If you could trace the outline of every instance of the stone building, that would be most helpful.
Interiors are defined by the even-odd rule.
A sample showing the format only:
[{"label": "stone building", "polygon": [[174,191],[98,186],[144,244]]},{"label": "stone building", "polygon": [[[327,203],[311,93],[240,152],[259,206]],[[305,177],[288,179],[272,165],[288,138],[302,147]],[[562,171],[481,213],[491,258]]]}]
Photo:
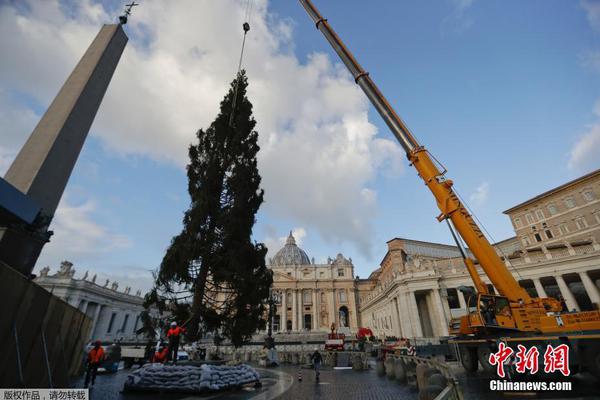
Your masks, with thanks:
[{"label": "stone building", "polygon": [[[569,310],[592,310],[600,305],[600,247],[598,240],[600,233],[600,169],[539,195],[505,211],[514,225],[516,236],[494,244],[496,250],[520,284],[533,296],[563,297]],[[449,321],[466,313],[467,305],[463,294],[456,289],[460,286],[473,286],[457,248],[453,246],[396,238],[388,242],[388,250],[378,269],[367,280],[358,282],[360,318],[363,325],[370,327],[378,336],[437,337],[447,335]],[[489,280],[478,266],[482,280],[495,292]]]},{"label": "stone building", "polygon": [[335,259],[328,259],[327,264],[315,264],[314,259],[310,259],[304,250],[298,247],[291,232],[284,247],[277,252],[273,258],[269,259],[269,266],[273,272],[273,291],[278,295],[277,310],[274,319],[274,332],[323,332],[328,331],[334,322],[341,332],[355,332],[359,326],[357,308],[357,288],[352,261],[339,253]]},{"label": "stone building", "polygon": [[144,310],[142,293],[139,289],[132,295],[130,286],[119,292],[119,283],[107,280],[103,283],[97,283],[96,275],[89,277],[87,272],[79,279],[75,278],[75,270],[72,263],[63,261],[59,270],[50,276],[50,268],[46,267],[41,270],[40,275],[35,279],[35,283],[88,315],[93,321],[91,334],[88,340],[100,340],[104,342],[119,340],[126,342],[143,341],[142,335],[136,335],[136,331],[143,326],[139,314]]}]

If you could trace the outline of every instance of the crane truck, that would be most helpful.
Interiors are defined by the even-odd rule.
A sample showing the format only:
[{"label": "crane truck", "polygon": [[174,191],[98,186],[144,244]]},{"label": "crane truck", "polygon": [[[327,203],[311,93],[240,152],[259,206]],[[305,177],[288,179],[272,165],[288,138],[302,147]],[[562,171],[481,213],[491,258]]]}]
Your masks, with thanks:
[{"label": "crane truck", "polygon": [[[446,177],[446,170],[415,137],[387,100],[366,71],[362,67],[310,0],[299,0],[304,9],[348,69],[357,84],[363,91],[405,151],[409,162],[417,171],[418,175],[434,196],[440,212],[436,220],[446,222],[457,244],[475,289],[468,298],[468,312],[461,319],[455,336],[452,340],[457,346],[462,365],[469,373],[478,370],[478,360],[484,369],[490,369],[489,356],[500,341],[511,347],[524,343],[541,347],[547,344],[569,344],[571,371],[589,371],[600,379],[600,311],[563,313],[559,300],[552,298],[531,297],[519,284],[473,218],[453,188],[453,181]],[[492,293],[481,279],[477,269],[477,263],[491,281],[498,294]],[[465,250],[458,239],[457,234],[461,237],[470,253]]]}]

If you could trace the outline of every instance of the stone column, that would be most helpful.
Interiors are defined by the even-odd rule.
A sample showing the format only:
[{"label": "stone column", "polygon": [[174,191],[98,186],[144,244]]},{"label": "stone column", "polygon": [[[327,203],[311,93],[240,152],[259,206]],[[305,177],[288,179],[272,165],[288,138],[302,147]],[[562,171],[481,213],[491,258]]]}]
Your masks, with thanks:
[{"label": "stone column", "polygon": [[281,303],[281,311],[282,309],[280,316],[280,331],[286,331],[287,329],[287,290],[283,290],[282,292]]},{"label": "stone column", "polygon": [[317,297],[317,293],[316,289],[312,289],[312,305],[313,315],[312,320],[313,318],[312,325],[312,331],[317,331],[318,329],[318,316]]},{"label": "stone column", "polygon": [[449,316],[446,312],[446,308],[448,308],[448,304],[443,302],[440,294],[439,289],[433,289],[431,293],[433,298],[434,306],[438,315],[438,324],[437,324],[440,329],[437,333],[440,336],[448,336],[448,320]]},{"label": "stone column", "polygon": [[391,304],[393,320],[394,329],[393,334],[399,337],[402,337],[402,329],[399,315],[398,298],[394,297],[391,302]]},{"label": "stone column", "polygon": [[463,293],[459,290],[457,289],[458,298],[460,307],[461,309],[466,310],[467,308],[466,300]]},{"label": "stone column", "polygon": [[296,331],[298,330],[297,321],[297,316],[298,312],[297,307],[298,309],[296,290],[291,290],[292,296],[292,314],[291,318],[292,322],[292,331]]},{"label": "stone column", "polygon": [[580,309],[573,295],[568,286],[561,275],[556,275],[555,278],[561,293],[564,299],[568,309],[570,311],[574,309],[579,311]]},{"label": "stone column", "polygon": [[304,329],[303,318],[304,313],[303,306],[303,290],[301,289],[297,291],[298,301],[298,305],[297,310],[298,312],[296,317],[298,320],[297,325],[299,330],[303,330]]},{"label": "stone column", "polygon": [[423,337],[423,333],[422,331],[419,313],[418,311],[418,307],[414,291],[410,291],[407,293],[408,307],[408,312],[410,317],[412,330],[414,337]]},{"label": "stone column", "polygon": [[329,296],[329,325],[331,326],[332,323],[335,323],[337,328],[337,316],[335,304],[335,289],[332,289],[328,292]]},{"label": "stone column", "polygon": [[596,303],[600,307],[600,295],[599,290],[595,283],[591,279],[586,271],[579,273],[580,278],[589,297],[592,303]]},{"label": "stone column", "polygon": [[93,322],[91,332],[90,330],[90,335],[94,336],[96,328],[98,324],[99,317],[102,306],[101,304],[97,303],[96,304],[96,309],[95,314],[93,318]]},{"label": "stone column", "polygon": [[353,291],[350,289],[350,293],[347,298],[348,299],[349,319],[348,324],[351,329],[358,330],[359,326],[358,315],[358,308],[356,304],[356,297]]},{"label": "stone column", "polygon": [[539,278],[532,278],[533,282],[537,293],[538,293],[538,297],[539,297],[543,298],[548,297],[542,284]]}]

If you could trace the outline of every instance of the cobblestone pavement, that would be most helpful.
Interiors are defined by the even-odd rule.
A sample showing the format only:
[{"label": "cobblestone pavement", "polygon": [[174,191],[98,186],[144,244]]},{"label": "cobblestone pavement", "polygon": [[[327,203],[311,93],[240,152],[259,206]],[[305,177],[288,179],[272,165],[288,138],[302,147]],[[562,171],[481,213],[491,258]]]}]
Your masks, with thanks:
[{"label": "cobblestone pavement", "polygon": [[[262,388],[256,389],[249,387],[236,391],[231,391],[205,395],[201,396],[186,394],[160,393],[152,392],[145,393],[141,392],[133,392],[122,393],[124,385],[130,370],[122,370],[112,374],[98,374],[94,387],[90,387],[90,400],[140,400],[151,399],[186,400],[247,400],[251,399],[262,400],[270,400],[285,391],[292,383],[291,376],[276,370],[267,370],[259,369],[261,376]],[[84,381],[82,377],[73,382],[73,386],[79,388],[83,387]]]},{"label": "cobblestone pavement", "polygon": [[301,370],[303,379],[300,383],[297,378],[298,368],[284,366],[279,369],[292,375],[294,379],[294,384],[290,389],[277,398],[277,400],[321,399],[326,400],[334,400],[338,399],[349,400],[359,400],[417,399],[418,394],[415,388],[400,385],[396,381],[377,376],[373,370],[365,371],[339,370],[325,369],[321,370],[319,383],[316,382],[314,370]]}]

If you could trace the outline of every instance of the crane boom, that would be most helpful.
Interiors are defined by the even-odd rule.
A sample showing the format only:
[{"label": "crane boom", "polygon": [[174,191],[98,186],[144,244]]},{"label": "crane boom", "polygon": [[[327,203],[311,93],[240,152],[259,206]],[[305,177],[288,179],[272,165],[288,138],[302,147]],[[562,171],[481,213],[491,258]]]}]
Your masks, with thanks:
[{"label": "crane boom", "polygon": [[[369,99],[405,151],[411,165],[415,167],[419,175],[434,196],[441,213],[437,218],[441,221],[449,219],[499,293],[514,303],[521,301],[525,303],[533,303],[534,299],[520,286],[460,200],[452,188],[452,181],[444,177],[445,172],[440,170],[427,150],[421,146],[367,73],[360,65],[331,27],[326,19],[322,17],[310,0],[299,0],[315,24],[317,29],[322,33],[346,66],[359,86]],[[479,277],[474,267],[468,269],[475,283]]]}]

